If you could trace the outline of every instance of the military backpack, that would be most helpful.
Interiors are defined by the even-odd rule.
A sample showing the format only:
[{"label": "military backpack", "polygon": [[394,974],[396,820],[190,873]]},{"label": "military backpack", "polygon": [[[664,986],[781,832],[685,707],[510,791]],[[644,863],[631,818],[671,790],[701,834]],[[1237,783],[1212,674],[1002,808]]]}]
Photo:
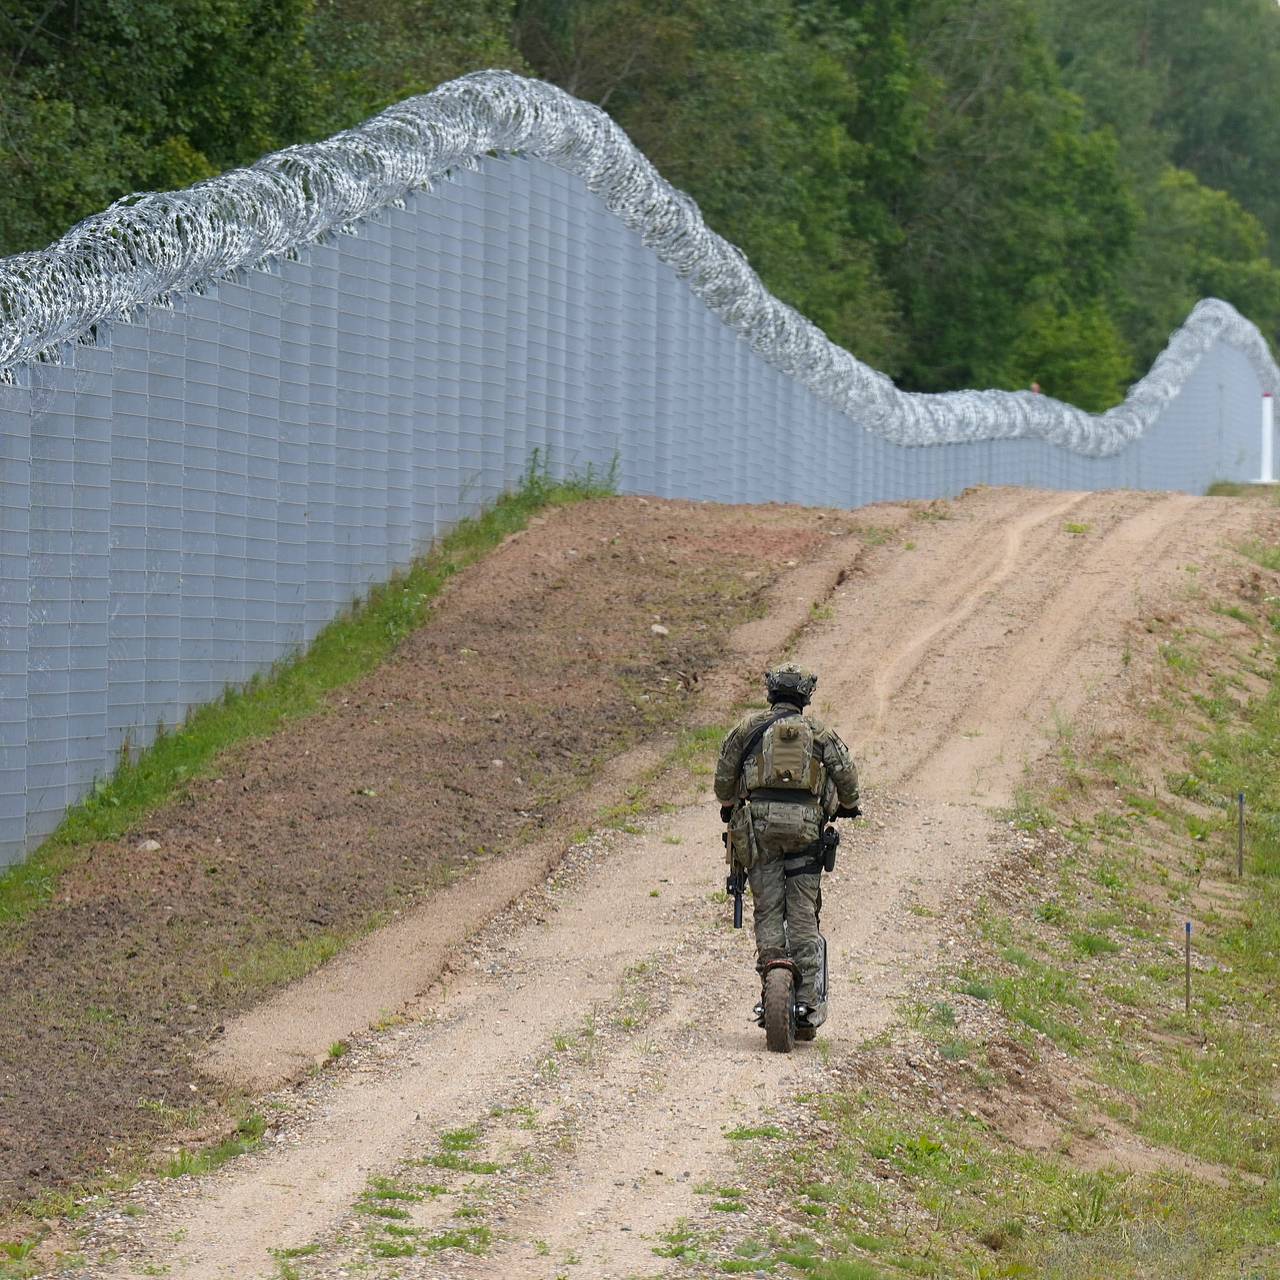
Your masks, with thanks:
[{"label": "military backpack", "polygon": [[795,801],[821,796],[825,779],[825,769],[815,744],[812,726],[799,712],[778,717],[767,723],[753,755],[744,759],[743,780],[745,789],[750,795],[760,791],[795,793]]}]

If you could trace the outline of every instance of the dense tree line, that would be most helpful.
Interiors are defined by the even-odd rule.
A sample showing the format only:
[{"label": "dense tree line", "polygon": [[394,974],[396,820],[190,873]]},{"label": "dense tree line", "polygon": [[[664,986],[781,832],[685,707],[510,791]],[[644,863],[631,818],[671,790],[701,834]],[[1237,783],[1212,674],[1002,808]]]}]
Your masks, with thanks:
[{"label": "dense tree line", "polygon": [[1280,12],[1274,0],[692,0],[6,0],[0,29],[0,254],[43,246],[73,222],[134,190],[181,186],[290,143],[318,138],[466,70],[498,65],[541,76],[607,108],[669,178],[695,196],[710,224],[745,250],[770,287],[864,359],[917,389],[1030,384],[1092,408],[1115,402],[1201,295],[1230,299],[1274,338],[1280,330],[1280,279],[1271,247],[1280,241]]}]

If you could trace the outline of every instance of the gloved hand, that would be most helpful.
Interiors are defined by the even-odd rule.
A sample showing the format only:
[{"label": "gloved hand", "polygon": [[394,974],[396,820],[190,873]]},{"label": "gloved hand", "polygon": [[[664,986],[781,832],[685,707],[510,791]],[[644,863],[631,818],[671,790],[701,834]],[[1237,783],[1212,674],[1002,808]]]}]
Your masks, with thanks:
[{"label": "gloved hand", "polygon": [[851,807],[839,806],[834,816],[837,818],[845,818],[856,819],[862,815],[862,810],[857,804]]},{"label": "gloved hand", "polygon": [[720,819],[722,823],[728,823],[732,815],[734,807],[732,804],[724,804],[720,806]]}]

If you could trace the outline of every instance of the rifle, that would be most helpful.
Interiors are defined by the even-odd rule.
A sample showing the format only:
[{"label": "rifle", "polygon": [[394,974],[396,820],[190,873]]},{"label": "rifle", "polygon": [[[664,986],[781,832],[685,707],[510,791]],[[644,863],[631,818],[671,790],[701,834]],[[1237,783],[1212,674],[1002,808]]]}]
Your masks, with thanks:
[{"label": "rifle", "polygon": [[[734,928],[743,928],[743,899],[747,882],[746,870],[735,862],[731,842],[730,833],[727,828],[721,835],[726,848],[726,861],[731,868],[726,880],[726,893],[734,898],[734,909],[733,922]],[[746,824],[750,849],[751,864],[756,865],[759,861],[759,855],[756,843],[754,825],[750,808],[750,799],[741,802],[746,812]]]},{"label": "rifle", "polygon": [[726,893],[734,898],[734,911],[733,920],[734,928],[741,928],[743,920],[743,898],[746,882],[746,871],[734,862],[730,834],[728,827],[721,835],[726,851],[726,861],[729,865],[730,869],[726,879]]},{"label": "rifle", "polygon": [[743,901],[746,882],[746,872],[739,867],[734,867],[726,878],[726,892],[733,896],[733,925],[736,930],[743,927]]}]

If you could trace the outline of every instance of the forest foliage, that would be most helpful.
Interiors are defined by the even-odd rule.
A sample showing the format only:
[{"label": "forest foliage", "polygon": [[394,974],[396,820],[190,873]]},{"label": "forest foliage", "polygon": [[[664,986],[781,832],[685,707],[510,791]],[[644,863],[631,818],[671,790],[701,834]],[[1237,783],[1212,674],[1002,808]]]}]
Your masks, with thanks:
[{"label": "forest foliage", "polygon": [[1275,340],[1280,330],[1280,133],[1274,123],[1280,86],[1280,7],[1272,0],[733,0],[165,0],[5,0],[0,26],[0,254],[43,247],[79,219],[134,191],[183,186],[288,144],[320,138],[465,71],[498,65],[545,78],[609,110],[666,177],[695,197],[711,226],[744,249],[770,288],[862,358],[914,389],[1030,385],[1093,409],[1116,402],[1202,295],[1226,297]]}]

